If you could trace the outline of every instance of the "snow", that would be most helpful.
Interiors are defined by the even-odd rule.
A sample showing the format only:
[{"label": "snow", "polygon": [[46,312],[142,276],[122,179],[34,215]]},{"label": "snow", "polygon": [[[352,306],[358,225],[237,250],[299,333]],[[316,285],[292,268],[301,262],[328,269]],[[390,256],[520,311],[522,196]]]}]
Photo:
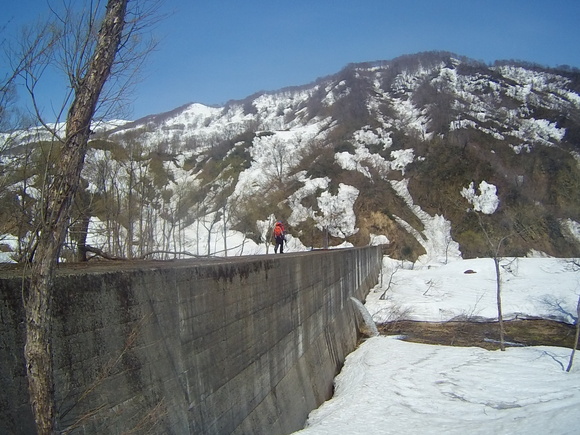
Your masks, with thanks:
[{"label": "snow", "polygon": [[404,171],[406,166],[413,162],[414,158],[414,149],[406,149],[404,150],[396,150],[391,152],[391,156],[393,159],[392,165],[393,170],[400,170],[404,176],[405,172]]},{"label": "snow", "polygon": [[414,158],[414,149],[395,150],[390,153],[391,161],[385,160],[380,154],[371,152],[367,146],[382,145],[383,150],[389,148],[392,144],[392,139],[382,129],[370,130],[368,126],[360,130],[354,131],[352,144],[355,150],[353,155],[349,152],[339,152],[335,153],[335,159],[337,164],[342,168],[346,170],[358,171],[366,177],[370,179],[372,176],[371,168],[376,170],[381,176],[386,178],[388,173],[392,170],[399,171],[404,175],[406,166],[413,162]]},{"label": "snow", "polygon": [[565,232],[575,241],[579,243],[580,243],[580,223],[576,222],[571,219],[566,219],[562,221],[562,226]]},{"label": "snow", "polygon": [[326,191],[328,187],[330,180],[328,177],[310,179],[312,178],[305,178],[304,173],[300,173],[298,178],[304,185],[288,198],[288,203],[293,212],[288,219],[288,223],[292,226],[298,225],[299,223],[304,221],[308,218],[314,218],[315,211],[310,207],[306,207],[301,204],[302,199],[313,194],[318,190]]},{"label": "snow", "polygon": [[[382,435],[411,433],[416,434],[576,434],[580,423],[580,362],[576,361],[570,372],[566,372],[571,349],[545,346],[509,347],[504,351],[490,351],[477,347],[456,347],[420,344],[402,341],[399,336],[379,336],[367,339],[359,348],[348,356],[341,373],[335,378],[335,396],[310,413],[306,428],[295,433],[303,435],[340,434]],[[395,320],[394,316],[416,320],[439,321],[469,317],[496,319],[495,276],[493,261],[489,259],[456,260],[444,265],[411,269],[411,265],[384,258],[382,282],[370,292],[365,305],[376,321]],[[580,276],[564,259],[546,258],[520,258],[502,260],[503,302],[507,318],[534,316],[559,319],[571,323],[576,321],[576,306],[580,289]],[[466,269],[477,273],[465,274]],[[379,299],[384,292],[386,299]]]},{"label": "snow", "polygon": [[569,352],[554,347],[510,348],[505,352],[491,352],[476,348],[448,348],[403,342],[394,337],[374,337],[365,342],[355,353],[348,356],[346,369],[337,377],[336,397],[310,415],[308,428],[297,433],[304,434],[383,434],[490,434],[577,434],[577,426],[580,421],[577,410],[580,405],[580,391],[579,372],[566,373],[562,369]]},{"label": "snow", "polygon": [[538,143],[547,146],[552,146],[552,140],[559,143],[564,137],[566,130],[562,128],[558,128],[556,123],[553,123],[543,119],[537,119],[531,118],[529,119],[523,119],[518,130],[513,132],[513,136],[526,141],[534,143]]},{"label": "snow", "polygon": [[376,235],[371,233],[370,236],[370,245],[373,246],[385,245],[390,243],[389,239],[384,235]]},{"label": "snow", "polygon": [[[420,267],[385,258],[382,277],[384,289],[380,286],[368,294],[366,306],[378,324],[391,320],[397,313],[407,319],[440,322],[458,319],[497,319],[496,299],[496,284],[494,263],[492,259],[480,259],[456,260],[440,266],[431,264],[425,267]],[[547,258],[508,258],[501,261],[503,319],[511,319],[535,316],[571,323],[575,322],[577,296],[580,291],[580,275],[571,269],[563,259]],[[379,299],[390,283],[385,299]]]},{"label": "snow", "polygon": [[[209,150],[230,141],[237,141],[231,152],[248,151],[252,159],[250,165],[235,178],[235,172],[225,168],[223,174],[233,173],[213,184],[232,187],[234,191],[223,212],[246,200],[264,197],[277,184],[297,186],[294,194],[265,213],[276,213],[280,206],[288,206],[293,215],[285,217],[291,227],[312,218],[319,227],[326,226],[332,212],[323,208],[340,204],[347,214],[334,234],[340,237],[358,231],[351,206],[358,192],[343,192],[339,198],[331,176],[309,180],[304,173],[296,173],[303,157],[315,154],[318,148],[325,145],[338,123],[330,117],[315,116],[318,111],[309,114],[311,98],[319,99],[321,91],[325,97],[321,104],[329,105],[350,94],[350,81],[329,79],[310,86],[263,93],[220,107],[210,107],[196,102],[174,111],[145,118],[121,128],[128,121],[114,120],[107,124],[91,126],[96,131],[113,129],[109,139],[128,147],[134,136],[145,150],[167,149],[178,154],[173,161],[162,162],[171,177],[165,192],[175,192],[163,205],[163,213],[152,216],[156,240],[166,240],[170,250],[219,255],[233,255],[268,252],[265,240],[253,242],[231,229],[235,214],[230,212],[231,222],[212,222],[217,215],[197,216],[205,210],[216,210],[214,195],[208,195],[202,207],[192,206],[188,218],[179,221],[179,228],[163,216],[172,216],[187,192],[198,188],[204,181],[191,172],[191,163],[201,163],[210,155]],[[356,69],[374,87],[365,102],[374,120],[346,137],[349,151],[337,152],[334,157],[337,164],[345,170],[357,171],[370,179],[379,177],[390,182],[426,227],[420,231],[395,216],[396,221],[409,231],[428,252],[420,263],[439,262],[455,255],[458,248],[446,229],[438,239],[439,228],[450,225],[442,216],[429,216],[414,205],[403,182],[395,181],[405,176],[408,165],[424,158],[397,140],[396,130],[419,140],[432,138],[430,106],[418,103],[425,84],[452,97],[451,112],[455,114],[448,122],[451,129],[476,129],[504,143],[516,154],[524,154],[539,146],[556,146],[565,138],[566,130],[552,119],[533,118],[534,114],[577,111],[580,107],[580,95],[574,91],[573,82],[565,76],[513,66],[502,66],[461,71],[456,67],[463,62],[455,59],[450,62],[428,63],[417,68],[411,65],[395,73],[389,65]],[[127,190],[126,169],[110,151],[90,148],[83,174],[88,180],[96,180],[97,172],[108,168],[114,172],[101,174],[112,184],[103,188]],[[484,213],[493,213],[500,203],[492,185],[486,183],[464,189],[472,207]],[[0,135],[0,140],[35,140],[48,134],[39,127],[12,136]],[[248,132],[256,134],[250,145],[237,137]],[[386,233],[372,236],[371,243],[388,239]],[[102,247],[107,241],[97,237],[95,243]],[[88,188],[98,192],[98,186],[93,182]],[[564,222],[562,227],[567,236],[574,229],[568,230]],[[163,233],[169,227],[177,237]],[[572,155],[580,162],[580,154],[572,151]],[[268,215],[260,215],[256,220],[266,220]],[[108,162],[107,168],[101,168],[100,162]],[[296,249],[301,249],[301,243],[296,239]],[[513,104],[504,104],[507,97]],[[537,111],[534,106],[547,109]]]},{"label": "snow", "polygon": [[464,197],[473,205],[475,211],[480,211],[485,214],[493,214],[499,205],[499,199],[496,194],[497,190],[495,185],[482,181],[479,186],[480,195],[476,194],[473,181],[471,182],[468,188],[463,188],[460,194]]},{"label": "snow", "polygon": [[317,227],[322,230],[327,228],[332,236],[344,238],[354,234],[358,231],[355,225],[356,221],[356,216],[354,212],[354,203],[358,197],[359,191],[354,187],[340,183],[337,195],[333,195],[327,191],[322,192],[317,200],[319,208],[322,211],[316,215]]},{"label": "snow", "polygon": [[0,238],[0,263],[6,263],[15,261],[11,258],[17,250],[18,246],[18,241],[16,237],[9,235],[5,235]]},{"label": "snow", "polygon": [[398,216],[394,215],[395,220],[412,235],[425,249],[426,253],[418,259],[418,264],[424,264],[446,262],[451,258],[461,258],[461,254],[458,243],[451,238],[451,223],[442,216],[438,215],[432,216],[427,213],[414,203],[409,191],[408,190],[408,179],[401,180],[391,180],[390,183],[395,191],[405,202],[409,208],[422,223],[424,227],[423,231],[419,232],[408,223]]}]

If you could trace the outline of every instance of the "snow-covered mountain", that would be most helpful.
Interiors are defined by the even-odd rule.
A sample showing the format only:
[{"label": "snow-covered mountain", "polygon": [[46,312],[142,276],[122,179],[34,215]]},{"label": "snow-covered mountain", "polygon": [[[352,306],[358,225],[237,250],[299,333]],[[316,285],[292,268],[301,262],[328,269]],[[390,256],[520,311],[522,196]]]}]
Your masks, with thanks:
[{"label": "snow-covered mountain", "polygon": [[[396,258],[444,261],[451,256],[487,256],[500,249],[502,255],[525,255],[532,251],[565,257],[580,256],[580,71],[568,69],[556,70],[515,62],[498,62],[492,66],[444,52],[428,52],[387,61],[350,65],[336,74],[304,86],[260,93],[216,108],[193,103],[168,112],[96,131],[83,173],[85,184],[71,228],[71,246],[88,230],[87,243],[113,255],[137,256],[154,251],[227,255],[266,253],[272,224],[277,219],[286,222],[290,249],[297,250],[342,245],[384,244],[386,252]],[[22,192],[22,178],[12,184],[12,210],[21,209],[27,198],[37,198],[34,179]],[[22,237],[33,223],[22,229],[3,229],[4,233]]]}]

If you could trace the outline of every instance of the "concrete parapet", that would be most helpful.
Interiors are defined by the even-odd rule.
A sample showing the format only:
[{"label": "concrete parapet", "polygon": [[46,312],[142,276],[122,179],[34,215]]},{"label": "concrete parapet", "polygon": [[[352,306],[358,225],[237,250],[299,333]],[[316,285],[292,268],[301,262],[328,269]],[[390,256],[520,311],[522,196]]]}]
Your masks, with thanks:
[{"label": "concrete parapet", "polygon": [[[333,381],[348,354],[356,347],[357,335],[355,311],[350,296],[364,300],[369,289],[377,283],[381,262],[380,248],[368,247],[270,256],[241,257],[211,261],[148,262],[146,266],[98,266],[72,271],[64,267],[59,272],[56,282],[52,347],[55,364],[55,386],[59,429],[73,428],[72,433],[99,434],[118,434],[127,432],[169,434],[285,434],[302,428],[309,412],[331,396]],[[2,345],[0,349],[0,433],[32,433],[33,427],[27,391],[23,356],[24,326],[22,304],[22,278],[0,274],[0,309]]]}]

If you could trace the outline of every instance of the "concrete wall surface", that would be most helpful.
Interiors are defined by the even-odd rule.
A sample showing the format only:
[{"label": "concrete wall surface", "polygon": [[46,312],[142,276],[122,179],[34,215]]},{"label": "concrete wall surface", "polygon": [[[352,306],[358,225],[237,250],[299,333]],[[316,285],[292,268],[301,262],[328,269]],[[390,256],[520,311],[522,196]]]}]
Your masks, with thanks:
[{"label": "concrete wall surface", "polygon": [[[69,433],[98,434],[144,433],[163,434],[286,434],[302,428],[309,412],[331,396],[333,380],[357,342],[357,321],[351,295],[363,301],[370,288],[377,283],[381,261],[380,247],[359,248],[205,261],[188,261],[133,263],[117,266],[111,264],[73,269],[61,267],[56,280],[52,345],[58,426]],[[21,434],[34,433],[26,382],[23,352],[24,340],[24,315],[22,307],[23,278],[0,272],[0,433]]]}]

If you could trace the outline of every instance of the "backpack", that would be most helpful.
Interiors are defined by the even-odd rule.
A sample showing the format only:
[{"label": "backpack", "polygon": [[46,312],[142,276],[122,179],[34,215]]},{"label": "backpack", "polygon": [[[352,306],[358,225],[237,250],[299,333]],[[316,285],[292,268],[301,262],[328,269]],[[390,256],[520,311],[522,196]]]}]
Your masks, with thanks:
[{"label": "backpack", "polygon": [[279,237],[283,236],[284,230],[284,229],[281,223],[276,223],[275,227],[274,228],[274,235],[275,237]]}]

